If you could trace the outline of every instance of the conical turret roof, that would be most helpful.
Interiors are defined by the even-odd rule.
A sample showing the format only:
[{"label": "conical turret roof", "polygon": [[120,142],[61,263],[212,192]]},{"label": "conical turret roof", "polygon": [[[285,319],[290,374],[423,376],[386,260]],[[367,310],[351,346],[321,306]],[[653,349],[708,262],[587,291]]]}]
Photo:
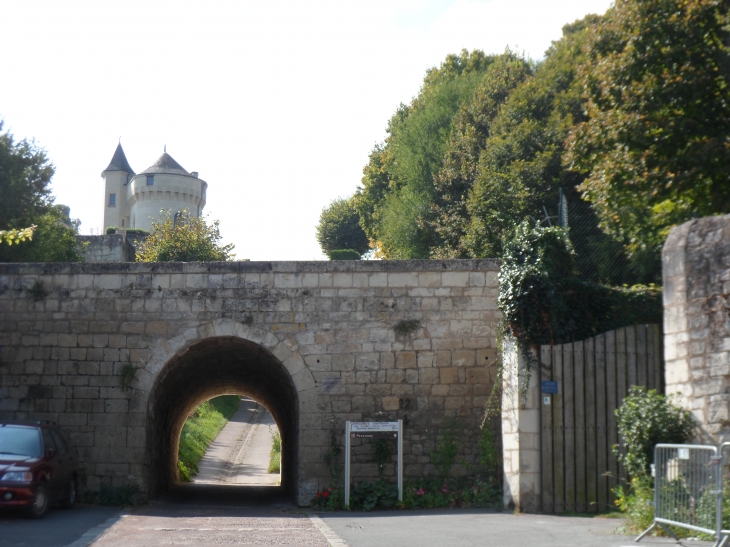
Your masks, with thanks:
[{"label": "conical turret roof", "polygon": [[178,163],[168,153],[164,152],[153,165],[148,168],[139,174],[174,174],[188,176],[192,176]]},{"label": "conical turret roof", "polygon": [[135,172],[131,167],[122,148],[121,143],[119,143],[116,149],[112,159],[110,163],[107,167],[102,173],[110,171],[120,171],[134,174]]}]

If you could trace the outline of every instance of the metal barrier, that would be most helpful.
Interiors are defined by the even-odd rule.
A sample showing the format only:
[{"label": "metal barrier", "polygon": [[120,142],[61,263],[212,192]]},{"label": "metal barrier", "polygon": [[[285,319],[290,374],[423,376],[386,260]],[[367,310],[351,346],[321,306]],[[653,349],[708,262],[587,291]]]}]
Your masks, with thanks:
[{"label": "metal barrier", "polygon": [[676,535],[666,526],[671,525],[711,535],[717,538],[715,546],[726,545],[730,531],[722,531],[722,451],[728,443],[721,446],[720,452],[715,446],[662,444],[655,446],[655,460],[653,473],[655,478],[655,517],[652,526],[636,538],[637,543],[658,525],[677,541]]},{"label": "metal barrier", "polygon": [[[720,501],[718,505],[718,529],[719,531],[717,535],[718,540],[717,545],[719,547],[724,547],[730,538],[730,530],[724,526],[722,516],[723,486],[721,479],[719,484],[720,496]],[[725,449],[730,447],[730,442],[726,442],[721,445],[719,451],[719,455],[722,460],[723,465],[720,467],[724,468],[727,463]]]}]

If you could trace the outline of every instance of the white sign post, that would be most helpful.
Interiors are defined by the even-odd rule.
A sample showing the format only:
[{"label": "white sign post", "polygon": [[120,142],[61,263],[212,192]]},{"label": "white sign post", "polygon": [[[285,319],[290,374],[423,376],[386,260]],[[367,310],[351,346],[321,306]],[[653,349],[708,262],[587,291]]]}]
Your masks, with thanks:
[{"label": "white sign post", "polygon": [[393,438],[397,438],[397,450],[398,454],[397,465],[398,495],[398,500],[402,502],[403,496],[403,423],[401,419],[396,422],[354,422],[346,421],[345,426],[345,498],[344,502],[346,507],[349,506],[350,494],[351,447],[351,439],[362,438],[375,439],[384,438],[388,439]]}]

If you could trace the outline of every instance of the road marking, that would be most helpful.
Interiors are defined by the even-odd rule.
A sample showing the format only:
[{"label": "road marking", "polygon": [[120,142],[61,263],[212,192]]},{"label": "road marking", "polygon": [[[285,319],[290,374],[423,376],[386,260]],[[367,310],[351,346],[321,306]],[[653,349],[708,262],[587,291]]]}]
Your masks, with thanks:
[{"label": "road marking", "polygon": [[341,538],[316,514],[309,514],[308,516],[314,525],[322,534],[328,542],[331,547],[349,547],[347,543]]}]

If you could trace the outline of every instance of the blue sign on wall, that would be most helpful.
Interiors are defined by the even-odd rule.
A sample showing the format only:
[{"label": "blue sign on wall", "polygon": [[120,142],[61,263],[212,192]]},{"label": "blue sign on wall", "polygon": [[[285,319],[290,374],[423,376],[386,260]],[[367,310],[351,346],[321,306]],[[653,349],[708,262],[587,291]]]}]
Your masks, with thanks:
[{"label": "blue sign on wall", "polygon": [[542,381],[541,385],[541,389],[542,393],[558,394],[558,381]]}]

